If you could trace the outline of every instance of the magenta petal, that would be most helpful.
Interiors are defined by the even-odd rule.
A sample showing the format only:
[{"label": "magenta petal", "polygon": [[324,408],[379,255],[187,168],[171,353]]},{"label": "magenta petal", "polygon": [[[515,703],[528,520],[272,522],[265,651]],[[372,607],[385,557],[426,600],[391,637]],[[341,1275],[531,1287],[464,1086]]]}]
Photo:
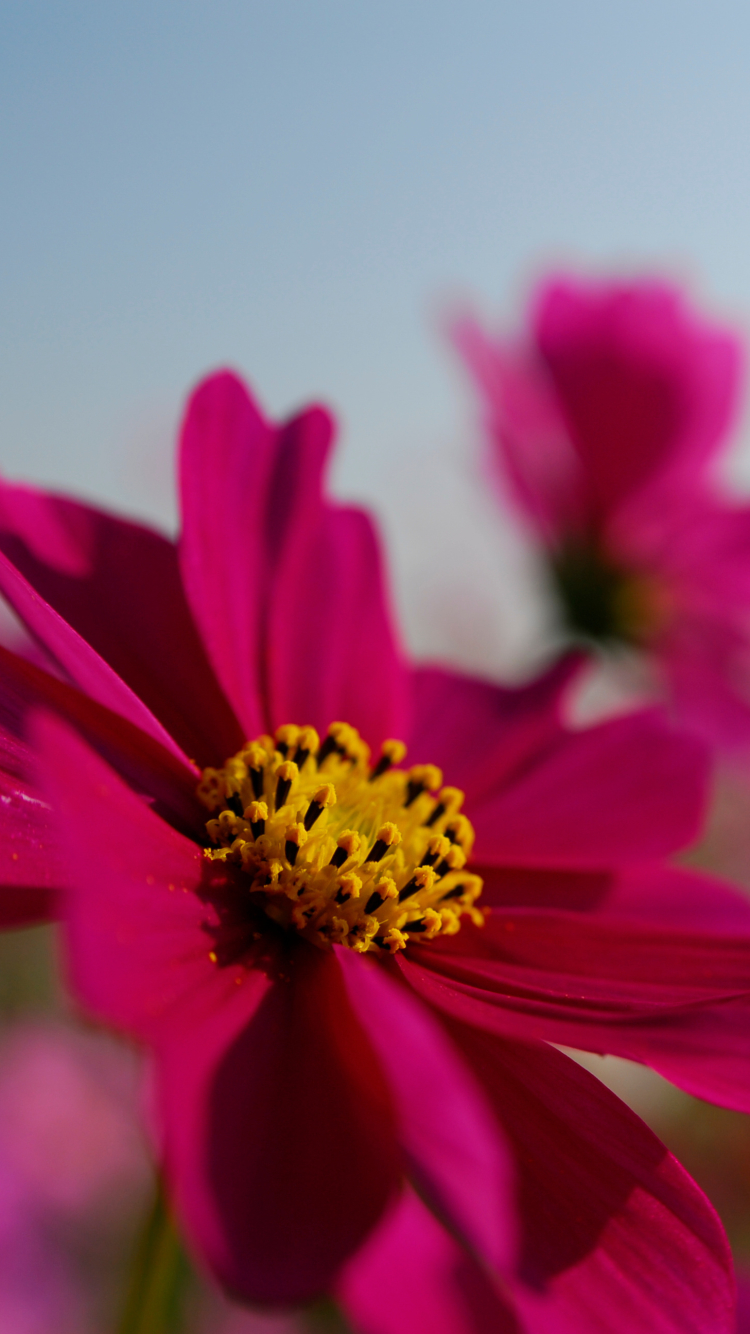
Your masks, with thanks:
[{"label": "magenta petal", "polygon": [[275,432],[263,419],[242,383],[230,372],[213,376],[200,385],[189,402],[182,430],[180,463],[183,527],[180,543],[180,560],[187,597],[213,667],[248,738],[265,731],[261,661],[261,622],[268,574],[266,552],[267,501],[275,453]]},{"label": "magenta petal", "polygon": [[581,522],[581,464],[571,443],[551,379],[535,350],[511,345],[489,337],[474,320],[464,319],[453,330],[454,341],[476,381],[484,401],[488,433],[496,448],[496,465],[504,483],[507,478],[522,513],[526,515],[547,545],[554,545],[565,531]]},{"label": "magenta petal", "polygon": [[215,680],[188,609],[182,588],[175,545],[154,531],[62,497],[0,482],[0,548],[37,592],[97,652],[140,699],[187,754],[204,764],[220,762],[239,747],[243,737]]},{"label": "magenta petal", "polygon": [[341,947],[337,951],[353,1007],[387,1073],[397,1107],[400,1139],[413,1177],[423,1199],[497,1271],[506,1270],[514,1248],[514,1225],[511,1175],[502,1135],[477,1086],[464,1067],[460,1057],[432,1015],[409,992],[387,976],[384,969]]},{"label": "magenta petal", "polygon": [[481,906],[493,908],[517,907],[546,908],[569,911],[597,911],[607,900],[616,877],[614,872],[607,871],[509,866],[489,866],[472,860],[472,870],[483,879]]},{"label": "magenta petal", "polygon": [[126,684],[99,655],[47,602],[43,600],[4,554],[0,553],[0,590],[32,635],[36,637],[47,652],[72,682],[92,698],[130,721],[157,740],[181,759],[185,759],[183,753],[161,724]]},{"label": "magenta petal", "polygon": [[742,1110],[750,1110],[750,1025],[750,937],[708,935],[705,931],[672,931],[650,924],[578,914],[498,909],[481,932],[468,927],[444,947],[413,949],[401,966],[410,983],[437,1007],[489,1031],[556,1042],[597,1052],[616,1054],[652,1065],[693,1093]]},{"label": "magenta petal", "polygon": [[684,306],[677,290],[655,282],[588,285],[561,277],[545,285],[538,298],[535,321],[538,346],[551,375],[562,411],[582,462],[591,515],[600,520],[641,487],[668,474],[674,482],[697,476],[726,432],[736,408],[742,352],[737,338],[698,322]]},{"label": "magenta petal", "polygon": [[[7,927],[26,925],[53,917],[57,908],[57,891],[63,880],[56,848],[56,830],[48,805],[30,779],[33,768],[33,753],[21,729],[14,699],[5,679],[0,674],[0,925]],[[0,648],[0,662],[5,651]]]},{"label": "magenta petal", "polygon": [[373,746],[403,728],[403,673],[389,624],[378,550],[371,523],[363,513],[330,505],[323,497],[323,474],[334,426],[323,409],[311,408],[277,430],[265,422],[241,381],[227,372],[210,378],[193,394],[182,435],[182,478],[184,523],[180,554],[188,597],[214,666],[249,736],[288,721],[313,724],[323,732],[335,718],[357,725]]},{"label": "magenta petal", "polygon": [[547,908],[568,911],[594,912],[598,915],[690,930],[702,928],[714,933],[742,932],[750,936],[750,897],[726,882],[699,872],[655,863],[606,871],[576,870],[559,871],[551,868],[487,866],[473,861],[472,868],[483,880],[481,906],[500,908]]},{"label": "magenta petal", "polygon": [[148,798],[156,810],[175,826],[190,834],[202,835],[205,826],[202,811],[195,798],[198,771],[178,759],[144,731],[23,658],[0,647],[0,724],[4,727],[16,758],[11,767],[13,772],[24,778],[34,772],[31,753],[26,741],[27,716],[33,706],[47,706],[69,721],[99,754],[140,794]]},{"label": "magenta petal", "polygon": [[600,1082],[556,1050],[540,1045],[501,1043],[460,1024],[450,1024],[455,1039],[489,1095],[515,1149],[519,1175],[523,1239],[516,1298],[525,1334],[630,1334],[641,1330],[656,1334],[731,1334],[734,1328],[734,1284],[730,1251],[718,1219],[704,1195],[647,1127]]},{"label": "magenta petal", "polygon": [[352,1325],[367,1334],[450,1334],[522,1334],[521,1328],[482,1268],[441,1225],[411,1189],[405,1192],[346,1268],[336,1293]]},{"label": "magenta petal", "polygon": [[645,712],[611,720],[593,727],[563,734],[557,744],[542,752],[508,785],[501,784],[468,811],[476,832],[475,859],[492,864],[568,868],[606,868],[616,864],[636,863],[663,856],[687,844],[697,831],[705,807],[708,765],[707,754],[699,742],[665,727],[657,713]]},{"label": "magenta petal", "polygon": [[77,993],[93,1011],[117,1027],[153,1042],[232,996],[235,985],[229,970],[217,970],[209,959],[212,942],[205,929],[208,910],[198,894],[206,864],[197,845],[162,821],[77,735],[53,716],[39,713],[34,720],[34,738],[39,759],[39,784],[52,807],[67,871],[66,920],[71,974]]},{"label": "magenta petal", "polygon": [[[329,1290],[343,1261],[360,1245],[398,1188],[401,1173],[390,1096],[377,1061],[350,1008],[336,960],[302,943],[284,960],[284,973],[266,991],[248,1025],[228,1045],[226,1026],[217,1013],[162,1051],[161,1066],[169,1167],[185,1217],[221,1282],[245,1300],[286,1304],[309,1299]],[[242,987],[268,988],[267,980],[251,973]]]},{"label": "magenta petal", "polygon": [[[387,737],[403,737],[406,723],[406,674],[395,644],[387,606],[381,558],[372,522],[363,511],[320,504],[315,512],[313,483],[303,490],[304,473],[295,493],[289,481],[286,489],[297,501],[273,586],[270,616],[268,676],[274,723],[301,718],[325,732],[330,722],[340,718],[355,726],[374,749]],[[290,479],[295,459],[293,455],[287,464]]]},{"label": "magenta petal", "polygon": [[629,869],[611,878],[607,891],[596,904],[596,914],[617,920],[626,919],[678,929],[699,930],[727,935],[735,933],[750,937],[750,898],[746,893],[715,877],[694,870],[661,866],[647,866]]},{"label": "magenta petal", "polygon": [[438,667],[417,668],[411,672],[411,733],[409,737],[409,760],[413,763],[433,763],[442,768],[446,782],[462,789],[472,807],[484,795],[505,782],[539,753],[555,745],[564,734],[560,717],[564,691],[583,662],[579,654],[569,653],[530,685],[513,689]]},{"label": "magenta petal", "polygon": [[58,889],[63,880],[56,849],[56,833],[47,804],[23,776],[30,759],[28,748],[0,725],[0,927],[22,926],[49,919],[57,912]]}]

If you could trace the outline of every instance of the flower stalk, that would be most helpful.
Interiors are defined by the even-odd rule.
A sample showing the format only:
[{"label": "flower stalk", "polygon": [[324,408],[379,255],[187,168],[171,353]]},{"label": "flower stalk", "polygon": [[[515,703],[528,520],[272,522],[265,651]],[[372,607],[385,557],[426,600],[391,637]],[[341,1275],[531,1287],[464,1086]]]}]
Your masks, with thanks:
[{"label": "flower stalk", "polygon": [[116,1334],[179,1334],[183,1327],[185,1300],[190,1279],[190,1266],[167,1202],[162,1182],[159,1178],[151,1207],[145,1219],[135,1250],[126,1300]]}]

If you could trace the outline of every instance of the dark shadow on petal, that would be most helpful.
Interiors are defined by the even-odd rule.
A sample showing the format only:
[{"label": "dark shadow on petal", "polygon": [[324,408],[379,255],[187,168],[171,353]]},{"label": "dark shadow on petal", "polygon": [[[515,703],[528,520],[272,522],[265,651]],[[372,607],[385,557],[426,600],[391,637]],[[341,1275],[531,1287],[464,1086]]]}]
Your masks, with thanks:
[{"label": "dark shadow on petal", "polygon": [[0,533],[0,549],[46,601],[89,643],[146,705],[184,751],[200,765],[220,763],[242,744],[243,736],[211,668],[185,598],[174,544],[154,531],[61,497],[40,495],[50,524],[58,525],[81,558],[76,573],[38,558],[27,542],[9,528],[15,511],[14,497],[26,494],[27,489],[3,486],[1,498],[6,511]]},{"label": "dark shadow on petal", "polygon": [[289,952],[289,968],[264,999],[254,1018],[224,1058],[215,1076],[207,1126],[209,1175],[230,1250],[234,1256],[235,1285],[240,1295],[254,1300],[279,1303],[305,1300],[330,1289],[340,1265],[362,1242],[394,1194],[401,1176],[392,1103],[382,1070],[350,1008],[336,960],[303,942],[293,943]]},{"label": "dark shadow on petal", "polygon": [[520,1275],[530,1286],[542,1288],[551,1278],[584,1259],[592,1251],[610,1219],[621,1210],[633,1190],[640,1185],[668,1198],[668,1183],[660,1193],[658,1170],[668,1151],[646,1126],[600,1082],[552,1047],[501,1040],[443,1018],[489,1093],[516,1155],[522,1235]]}]

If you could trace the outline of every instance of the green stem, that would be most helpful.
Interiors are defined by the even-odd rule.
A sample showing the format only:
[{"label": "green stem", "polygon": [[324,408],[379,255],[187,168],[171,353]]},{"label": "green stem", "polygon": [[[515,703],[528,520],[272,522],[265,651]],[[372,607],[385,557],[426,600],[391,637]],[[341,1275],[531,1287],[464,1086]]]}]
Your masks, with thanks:
[{"label": "green stem", "polygon": [[339,1306],[332,1299],[322,1299],[307,1307],[304,1318],[307,1334],[351,1334],[350,1329]]},{"label": "green stem", "polygon": [[164,1195],[163,1186],[159,1181],[151,1209],[145,1221],[135,1252],[125,1305],[116,1334],[177,1334],[181,1331],[187,1285],[190,1277],[189,1265]]}]

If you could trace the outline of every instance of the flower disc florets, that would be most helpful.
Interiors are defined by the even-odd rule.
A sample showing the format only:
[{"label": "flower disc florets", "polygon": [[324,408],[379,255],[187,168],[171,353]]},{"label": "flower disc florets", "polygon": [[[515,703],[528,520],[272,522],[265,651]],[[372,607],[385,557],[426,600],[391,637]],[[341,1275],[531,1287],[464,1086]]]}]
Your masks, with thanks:
[{"label": "flower disc florets", "polygon": [[473,841],[473,827],[460,811],[464,793],[442,785],[441,771],[429,764],[399,769],[407,749],[400,741],[386,741],[374,766],[368,748],[355,729],[344,723],[333,723],[322,745],[314,728],[286,725],[250,743],[220,769],[205,769],[198,790],[199,799],[214,815],[205,825],[212,845],[204,850],[206,858],[233,864],[247,875],[250,900],[280,926],[297,929],[316,945],[344,944],[362,953],[374,948],[395,952],[410,943],[457,932],[464,912],[479,926],[485,921],[475,902],[482,890],[482,880],[464,869]]}]

